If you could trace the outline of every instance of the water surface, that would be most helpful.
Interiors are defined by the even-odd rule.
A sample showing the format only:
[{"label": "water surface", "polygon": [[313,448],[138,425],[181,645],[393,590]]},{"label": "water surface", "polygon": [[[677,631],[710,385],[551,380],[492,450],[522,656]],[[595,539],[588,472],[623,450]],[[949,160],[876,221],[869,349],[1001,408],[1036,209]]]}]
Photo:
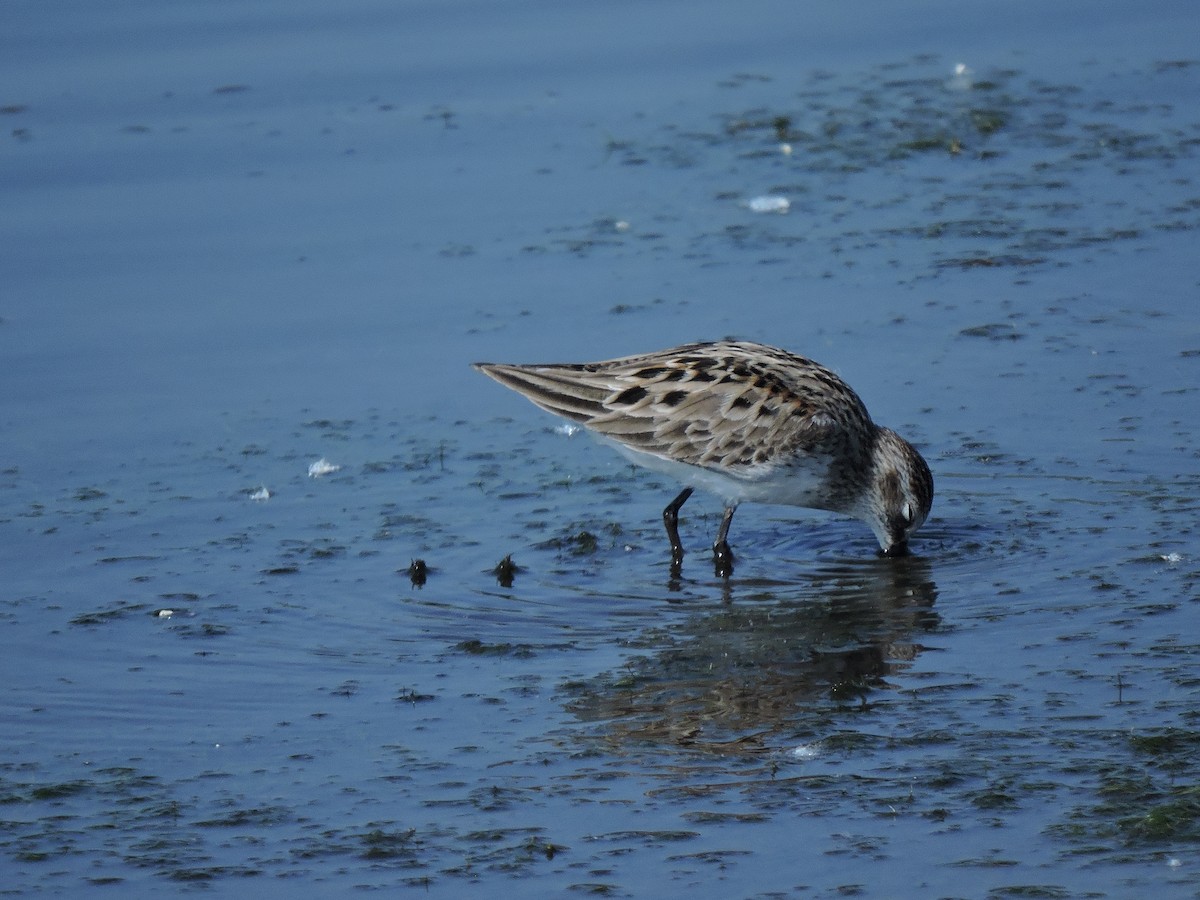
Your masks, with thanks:
[{"label": "water surface", "polygon": [[[1197,473],[1199,118],[1194,13],[1188,3],[1028,6],[881,3],[847,21],[839,4],[517,4],[262,4],[231,11],[225,4],[78,6],[73,16],[18,2],[3,62],[1,392],[0,872],[11,893],[75,895],[95,884],[138,895],[169,889],[326,896],[373,888],[460,897],[464,890],[713,896],[1194,896],[1200,816],[1197,782]],[[875,416],[922,447],[938,481],[934,513],[905,560],[881,560],[861,523],[786,508],[744,506],[734,526],[735,577],[715,579],[705,556],[721,506],[697,495],[684,510],[684,575],[670,579],[659,513],[676,491],[471,371],[468,362],[597,359],[728,335],[776,343],[829,364],[859,390]],[[787,200],[786,213],[754,212],[754,198]],[[508,555],[517,567],[507,587],[495,572]]]}]

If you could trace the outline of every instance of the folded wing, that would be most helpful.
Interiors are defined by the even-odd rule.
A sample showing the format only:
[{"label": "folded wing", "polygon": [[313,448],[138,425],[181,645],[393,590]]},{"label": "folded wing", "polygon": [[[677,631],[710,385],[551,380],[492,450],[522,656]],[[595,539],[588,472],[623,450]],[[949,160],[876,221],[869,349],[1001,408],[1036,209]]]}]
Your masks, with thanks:
[{"label": "folded wing", "polygon": [[721,467],[728,474],[750,474],[781,464],[795,455],[844,437],[844,425],[828,408],[831,383],[836,393],[847,392],[859,409],[862,402],[836,376],[811,361],[789,356],[781,366],[762,361],[764,347],[727,342],[720,344],[690,345],[661,353],[586,364],[519,365],[477,364],[476,368],[545,409],[591,429],[634,450],[661,458],[703,467]]}]

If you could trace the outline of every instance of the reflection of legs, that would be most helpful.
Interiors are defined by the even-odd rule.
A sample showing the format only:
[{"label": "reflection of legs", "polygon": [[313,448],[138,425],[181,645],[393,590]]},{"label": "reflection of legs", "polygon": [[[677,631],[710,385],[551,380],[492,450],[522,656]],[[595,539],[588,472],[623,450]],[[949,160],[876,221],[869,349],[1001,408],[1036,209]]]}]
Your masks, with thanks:
[{"label": "reflection of legs", "polygon": [[693,488],[687,487],[663,510],[663,519],[670,543],[672,554],[672,567],[677,569],[681,566],[684,554],[678,531],[678,514],[680,509],[693,492]]},{"label": "reflection of legs", "polygon": [[723,518],[713,547],[715,572],[718,576],[727,577],[733,573],[733,554],[727,542],[727,535],[737,505],[732,505],[725,508]]}]

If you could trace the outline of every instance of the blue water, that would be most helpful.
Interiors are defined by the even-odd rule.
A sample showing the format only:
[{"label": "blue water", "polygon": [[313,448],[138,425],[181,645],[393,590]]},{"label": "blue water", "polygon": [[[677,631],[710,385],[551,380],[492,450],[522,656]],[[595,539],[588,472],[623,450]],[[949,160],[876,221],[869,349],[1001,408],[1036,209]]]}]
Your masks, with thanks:
[{"label": "blue water", "polygon": [[[165,890],[327,896],[368,889],[691,896],[1195,896],[1197,856],[1197,440],[1200,111],[1193,3],[743,3],[10,4],[0,60],[0,882],[10,893],[75,895],[101,884],[135,897]],[[720,504],[698,496],[685,509],[685,577],[669,580],[658,516],[676,486],[639,471],[470,370],[469,362],[590,360],[729,335],[775,343],[832,366],[931,460],[939,495],[910,561],[879,560],[862,524],[783,508],[743,507],[731,535],[740,565],[729,583],[713,578],[705,558]],[[786,197],[787,214],[752,213],[749,199]],[[492,571],[510,553],[519,568],[509,588]],[[420,588],[404,572],[418,557],[430,567]],[[340,469],[309,477],[321,457]]]}]

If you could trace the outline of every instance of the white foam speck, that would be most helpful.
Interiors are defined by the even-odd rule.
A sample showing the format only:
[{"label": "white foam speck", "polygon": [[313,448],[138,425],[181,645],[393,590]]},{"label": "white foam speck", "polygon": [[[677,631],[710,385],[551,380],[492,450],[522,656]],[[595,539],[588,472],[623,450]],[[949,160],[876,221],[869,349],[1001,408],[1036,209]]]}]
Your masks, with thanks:
[{"label": "white foam speck", "polygon": [[790,202],[787,198],[776,195],[759,195],[744,202],[746,208],[755,213],[770,213],[785,214],[790,208]]},{"label": "white foam speck", "polygon": [[952,78],[948,81],[948,87],[957,90],[970,90],[973,86],[973,78],[974,72],[964,63],[959,62],[955,65]]},{"label": "white foam speck", "polygon": [[330,474],[340,470],[341,466],[330,463],[327,459],[321,458],[309,466],[308,473],[309,477],[315,478]]}]

